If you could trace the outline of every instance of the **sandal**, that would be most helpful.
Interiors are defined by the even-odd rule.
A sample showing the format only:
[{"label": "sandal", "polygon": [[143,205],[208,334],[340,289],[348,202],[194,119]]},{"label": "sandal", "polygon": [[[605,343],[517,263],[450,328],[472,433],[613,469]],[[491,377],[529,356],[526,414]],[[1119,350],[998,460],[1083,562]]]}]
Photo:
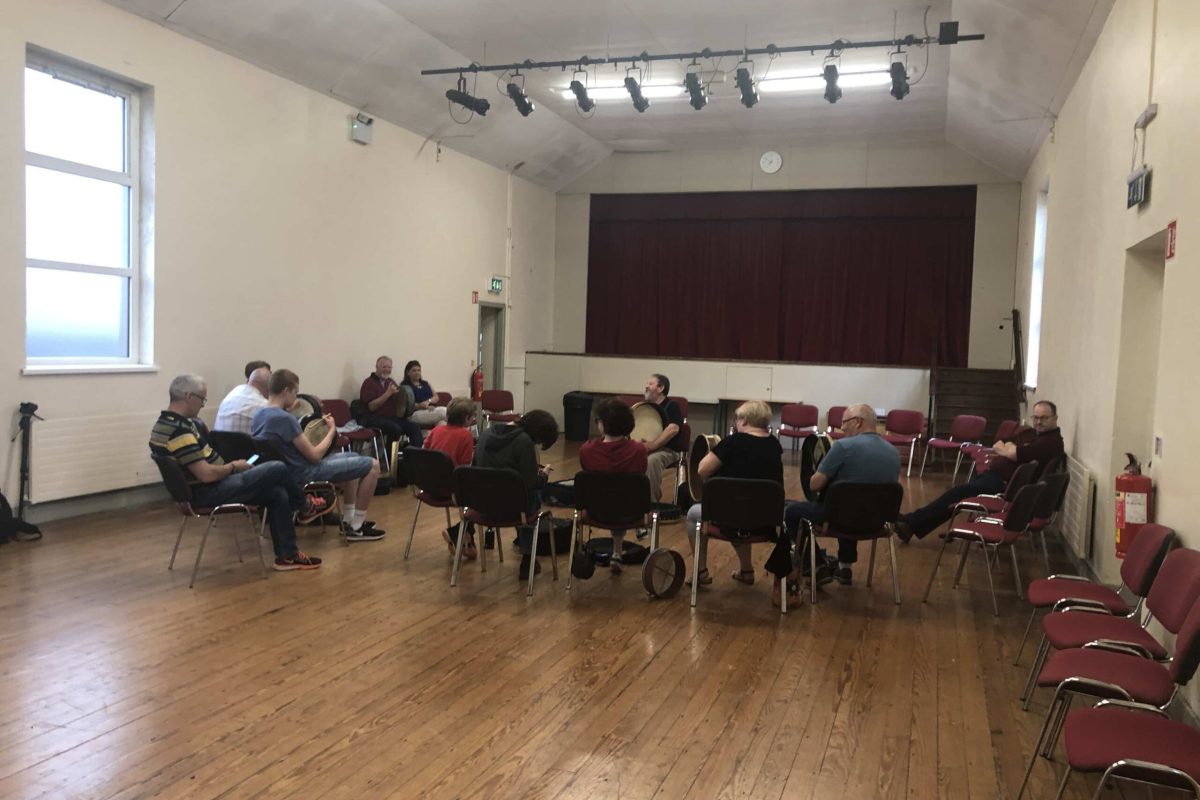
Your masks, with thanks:
[{"label": "sandal", "polygon": [[[705,568],[698,573],[698,585],[703,586],[710,585],[713,581],[712,577],[707,568]],[[685,580],[685,584],[690,587],[692,583],[691,577]]]},{"label": "sandal", "polygon": [[731,577],[732,579],[745,585],[754,585],[755,581],[755,570],[751,569],[752,570],[739,570],[731,573]]},{"label": "sandal", "polygon": [[472,534],[468,534],[464,544],[463,557],[468,560],[476,560],[478,556],[476,545]]}]

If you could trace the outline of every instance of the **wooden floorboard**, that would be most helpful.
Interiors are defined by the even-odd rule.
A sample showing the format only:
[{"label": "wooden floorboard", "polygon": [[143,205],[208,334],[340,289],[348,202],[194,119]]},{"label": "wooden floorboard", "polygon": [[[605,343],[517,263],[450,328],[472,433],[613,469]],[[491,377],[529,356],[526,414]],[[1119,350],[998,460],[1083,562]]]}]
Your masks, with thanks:
[{"label": "wooden floorboard", "polygon": [[[891,564],[881,548],[873,588],[865,587],[866,547],[852,587],[830,586],[783,617],[769,604],[770,584],[762,574],[752,588],[727,579],[735,561],[729,548],[712,546],[713,581],[691,610],[686,592],[666,602],[647,599],[634,568],[615,578],[605,569],[565,593],[566,556],[556,583],[545,558],[534,598],[525,598],[508,532],[505,563],[463,563],[459,587],[451,589],[440,513],[422,512],[411,559],[401,558],[416,502],[405,490],[375,500],[370,515],[390,532],[385,541],[341,547],[333,530],[301,529],[302,547],[326,559],[319,572],[262,574],[251,549],[239,564],[227,527],[210,538],[195,590],[187,587],[201,527],[188,530],[174,571],[165,569],[179,520],[165,503],[47,524],[42,542],[6,545],[0,556],[0,797],[9,798],[575,798],[1002,798],[1014,796],[1047,701],[1040,695],[1026,714],[1016,700],[1033,651],[1028,646],[1019,667],[1011,665],[1028,611],[1015,595],[1008,559],[993,568],[1002,616],[993,618],[982,558],[970,559],[960,588],[951,588],[955,561],[948,552],[927,604],[919,601],[939,544],[934,538],[899,549],[902,606],[891,603]],[[945,476],[906,479],[906,508],[919,505],[945,488]],[[1062,764],[1040,761],[1033,775],[1033,797],[1052,797]],[[546,455],[562,476],[577,468],[576,444],[559,444]],[[1024,579],[1043,575],[1040,557],[1025,545],[1019,551]],[[690,556],[681,525],[664,527],[662,542]],[[797,466],[787,455],[788,496],[800,497]],[[1095,784],[1076,778],[1066,797],[1090,797]]]}]

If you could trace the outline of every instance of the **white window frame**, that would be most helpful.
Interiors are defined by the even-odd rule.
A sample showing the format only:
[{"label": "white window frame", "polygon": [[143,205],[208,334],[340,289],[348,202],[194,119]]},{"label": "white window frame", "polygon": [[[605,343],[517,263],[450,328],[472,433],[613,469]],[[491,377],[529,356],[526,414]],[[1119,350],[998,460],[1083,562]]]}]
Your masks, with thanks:
[{"label": "white window frame", "polygon": [[128,315],[128,355],[124,357],[45,356],[31,357],[26,353],[24,374],[45,374],[91,372],[130,372],[153,371],[157,369],[150,361],[152,357],[150,334],[149,305],[143,296],[144,285],[153,285],[143,279],[146,243],[142,239],[143,153],[143,96],[145,88],[94,67],[32,47],[27,48],[26,68],[43,72],[58,80],[65,80],[91,90],[122,97],[125,102],[125,169],[122,173],[25,150],[25,165],[117,184],[129,188],[129,263],[127,267],[110,267],[30,258],[25,256],[26,269],[35,268],[71,272],[120,276],[129,280]]}]

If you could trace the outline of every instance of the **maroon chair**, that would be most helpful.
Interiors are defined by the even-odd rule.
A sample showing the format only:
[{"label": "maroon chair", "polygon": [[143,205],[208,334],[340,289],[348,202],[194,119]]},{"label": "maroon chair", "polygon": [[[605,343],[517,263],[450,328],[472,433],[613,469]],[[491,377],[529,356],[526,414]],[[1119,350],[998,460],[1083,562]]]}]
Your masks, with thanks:
[{"label": "maroon chair", "polygon": [[1031,461],[1018,466],[1011,476],[1003,493],[999,495],[979,495],[968,498],[956,503],[953,510],[955,515],[962,512],[978,515],[1002,515],[1012,502],[1019,490],[1032,482],[1038,470],[1038,462]]},{"label": "maroon chair", "polygon": [[978,443],[987,421],[984,417],[972,415],[957,415],[952,422],[949,437],[945,439],[937,438],[930,438],[926,445],[920,473],[922,478],[931,449],[939,454],[946,451],[956,451],[955,469],[952,478],[952,485],[956,482],[957,474],[963,459],[963,444]]},{"label": "maroon chair", "polygon": [[[815,525],[807,520],[801,520],[809,537],[817,536],[847,538],[872,542],[865,586],[872,587],[877,543],[879,539],[887,539],[891,558],[894,603],[900,605],[899,579],[892,525],[896,522],[903,499],[903,487],[898,483],[873,484],[861,483],[835,482],[826,489],[823,505],[823,522]],[[817,548],[811,545],[807,548],[810,556],[810,576],[817,575]],[[810,579],[810,599],[815,605],[817,582]]]},{"label": "maroon chair", "polygon": [[511,392],[504,390],[483,390],[481,404],[484,426],[489,426],[494,422],[515,422],[522,416],[514,411],[514,400]]},{"label": "maroon chair", "polygon": [[690,424],[685,421],[680,429],[683,435],[683,440],[686,444],[685,448],[682,452],[676,465],[675,486],[672,502],[678,504],[680,491],[683,484],[683,476],[687,473],[690,456],[690,448],[692,442]]},{"label": "maroon chair", "polygon": [[828,411],[826,420],[827,424],[827,434],[831,439],[836,440],[845,436],[841,429],[846,406],[831,406]]},{"label": "maroon chair", "polygon": [[1174,656],[1168,666],[1149,659],[1119,643],[1095,642],[1084,647],[1058,651],[1048,660],[1038,676],[1037,685],[1056,688],[1022,783],[1018,798],[1023,792],[1039,753],[1047,759],[1051,758],[1059,731],[1076,695],[1101,699],[1115,699],[1146,705],[1165,712],[1182,686],[1191,680],[1200,662],[1200,603],[1194,603],[1178,634]]},{"label": "maroon chair", "polygon": [[[347,449],[353,443],[369,442],[372,446],[376,459],[382,464],[386,464],[386,460],[381,455],[380,440],[384,434],[377,429],[364,427],[346,434],[339,433],[337,437],[337,446],[342,449]],[[353,419],[348,402],[340,399],[324,400],[322,405],[325,412],[332,416],[337,427],[341,428],[348,424]]]},{"label": "maroon chair", "polygon": [[[1035,536],[1040,540],[1045,568],[1048,573],[1050,568],[1046,534],[1049,527],[1053,522],[1063,501],[1069,482],[1069,475],[1064,472],[1044,475],[1038,483],[1044,487],[1033,510],[1033,518],[1029,527],[1032,542],[1036,550],[1037,542],[1032,541]],[[989,519],[1003,521],[1007,513],[1007,508],[999,512],[986,514]]]},{"label": "maroon chair", "polygon": [[442,391],[438,391],[432,399],[432,405],[436,407],[444,407],[448,405],[452,399],[451,393]]},{"label": "maroon chair", "polygon": [[1107,610],[1084,606],[1071,608],[1046,615],[1042,621],[1043,635],[1022,696],[1023,708],[1027,710],[1039,675],[1051,649],[1058,651],[1082,647],[1097,641],[1116,641],[1148,658],[1162,660],[1168,657],[1167,649],[1147,630],[1151,620],[1156,619],[1166,631],[1177,635],[1182,628],[1187,615],[1200,596],[1200,551],[1175,549],[1166,556],[1146,599],[1148,613],[1143,621],[1112,615]]},{"label": "maroon chair", "polygon": [[1057,610],[1067,607],[1092,607],[1117,616],[1133,618],[1138,614],[1165,557],[1179,542],[1172,528],[1156,524],[1149,524],[1142,529],[1132,543],[1120,569],[1123,590],[1137,600],[1131,608],[1119,591],[1076,575],[1054,575],[1031,582],[1027,589],[1027,598],[1033,608],[1013,664],[1018,664],[1026,640],[1039,609]]},{"label": "maroon chair", "polygon": [[673,400],[679,407],[684,422],[686,423],[688,419],[689,403],[686,398],[677,396],[670,396],[669,399]]},{"label": "maroon chair", "polygon": [[[575,509],[573,514],[570,553],[575,554],[581,527],[594,528],[611,531],[624,531],[640,528],[649,528],[651,537],[650,547],[652,551],[658,547],[658,512],[651,509],[649,480],[644,473],[623,473],[588,471],[578,471],[574,477]],[[569,569],[565,590],[571,591],[574,575]],[[614,552],[612,557],[619,559],[621,555]]]},{"label": "maroon chair", "polygon": [[816,406],[806,404],[796,403],[783,406],[781,413],[780,437],[790,437],[792,441],[792,451],[798,451],[800,440],[812,434],[816,433],[819,422],[819,412]]},{"label": "maroon chair", "polygon": [[[450,509],[458,506],[454,494],[454,465],[449,455],[441,451],[408,446],[404,451],[404,463],[415,486],[417,502],[412,525],[403,556],[406,561],[409,557],[417,523],[422,505],[445,509],[447,531],[453,526],[450,515]],[[460,536],[464,535],[460,526]]]},{"label": "maroon chair", "polygon": [[943,536],[944,541],[933,566],[922,601],[926,603],[941,559],[951,540],[965,541],[953,585],[957,589],[970,549],[970,544],[978,543],[985,558],[984,568],[988,581],[995,616],[999,615],[992,576],[992,557],[988,556],[987,549],[991,547],[998,560],[1000,547],[1008,547],[1011,556],[1018,598],[1022,597],[1022,587],[1014,544],[1028,531],[1037,499],[1044,489],[1042,484],[1024,486],[1019,490],[1002,522],[985,518],[953,526]]},{"label": "maroon chair", "polygon": [[906,476],[911,477],[911,469],[916,447],[925,430],[925,414],[919,411],[899,409],[893,409],[886,414],[884,440],[900,448],[907,446],[910,452]]},{"label": "maroon chair", "polygon": [[[968,481],[979,466],[985,463],[991,452],[991,443],[981,443],[964,446],[963,450],[967,457],[971,459],[972,465],[968,475]],[[1015,420],[1003,420],[998,426],[996,433],[992,439],[992,444],[996,441],[1008,441],[1024,428]]]},{"label": "maroon chair", "polygon": [[634,394],[622,394],[615,397],[628,406],[632,407],[632,406],[645,401],[644,395]]},{"label": "maroon chair", "polygon": [[[705,482],[701,508],[701,519],[694,532],[693,566],[691,572],[691,607],[696,607],[699,584],[699,559],[701,544],[701,530],[709,539],[741,544],[773,543],[778,536],[787,536],[784,521],[784,491],[781,484],[767,480],[714,477]],[[787,575],[780,579],[781,614],[787,614]]]}]

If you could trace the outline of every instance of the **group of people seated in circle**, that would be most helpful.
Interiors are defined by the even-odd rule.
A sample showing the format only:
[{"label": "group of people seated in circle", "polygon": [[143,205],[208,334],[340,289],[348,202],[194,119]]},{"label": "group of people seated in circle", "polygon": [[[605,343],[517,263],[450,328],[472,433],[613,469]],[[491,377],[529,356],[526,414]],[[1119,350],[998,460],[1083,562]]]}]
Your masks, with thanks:
[{"label": "group of people seated in circle", "polygon": [[[149,443],[152,453],[172,459],[183,469],[197,505],[242,502],[265,508],[275,554],[275,570],[315,570],[322,560],[298,550],[294,521],[309,521],[331,511],[329,499],[303,491],[304,485],[318,480],[335,484],[341,493],[341,525],[348,542],[379,541],[386,533],[366,517],[381,473],[378,459],[349,452],[328,452],[338,434],[333,418],[325,415],[328,430],[318,442],[309,441],[292,411],[301,390],[297,373],[254,360],[245,366],[246,381],[221,400],[213,430],[247,433],[278,458],[261,463],[226,459],[210,444],[208,431],[197,416],[208,401],[207,383],[200,375],[182,374],[170,382],[169,403],[153,426]],[[392,439],[445,452],[455,466],[469,465],[510,470],[522,478],[528,520],[537,515],[548,476],[536,453],[554,446],[560,433],[554,416],[542,409],[527,411],[516,422],[495,424],[475,438],[476,404],[468,397],[456,397],[441,407],[417,360],[407,362],[402,383],[392,380],[392,359],[382,355],[360,389],[358,422]],[[657,372],[648,378],[643,397],[662,417],[662,433],[645,443],[631,439],[635,422],[630,406],[615,397],[599,401],[594,412],[599,437],[582,444],[578,453],[581,470],[644,473],[649,479],[652,503],[661,500],[664,471],[679,464],[687,447],[682,410],[670,396],[670,379]],[[1036,460],[1043,465],[1064,453],[1055,404],[1044,400],[1033,405],[1032,426],[993,446],[993,453],[969,482],[953,487],[926,506],[902,516],[894,528],[902,541],[925,535],[949,519],[954,504],[965,497],[1001,491],[1018,464]],[[848,406],[842,420],[843,437],[834,443],[809,481],[816,493],[837,482],[896,483],[902,466],[898,450],[878,436],[876,411],[867,403]],[[702,480],[716,476],[768,480],[783,484],[782,448],[770,428],[772,409],[766,401],[750,400],[736,408],[734,433],[715,444],[695,469]],[[778,605],[781,579],[786,577],[787,592],[798,594],[800,577],[807,575],[807,561],[791,557],[802,520],[820,524],[823,511],[820,501],[788,501],[783,510],[786,536],[780,537],[765,567],[776,577],[773,600]],[[858,541],[842,539],[836,557],[821,557],[812,581],[851,585]],[[702,508],[697,502],[687,510],[689,540],[699,534],[698,584],[705,587],[714,581],[707,565],[707,537],[699,533]],[[523,580],[540,569],[531,551],[532,528],[519,528],[517,542],[522,558],[518,576]],[[756,582],[749,544],[733,542],[739,565],[730,579],[748,585]],[[478,557],[474,532],[453,527],[442,532],[452,555],[461,534],[464,558]],[[613,552],[621,554],[627,530],[613,533]],[[609,569],[619,575],[622,560],[613,557]]]}]

